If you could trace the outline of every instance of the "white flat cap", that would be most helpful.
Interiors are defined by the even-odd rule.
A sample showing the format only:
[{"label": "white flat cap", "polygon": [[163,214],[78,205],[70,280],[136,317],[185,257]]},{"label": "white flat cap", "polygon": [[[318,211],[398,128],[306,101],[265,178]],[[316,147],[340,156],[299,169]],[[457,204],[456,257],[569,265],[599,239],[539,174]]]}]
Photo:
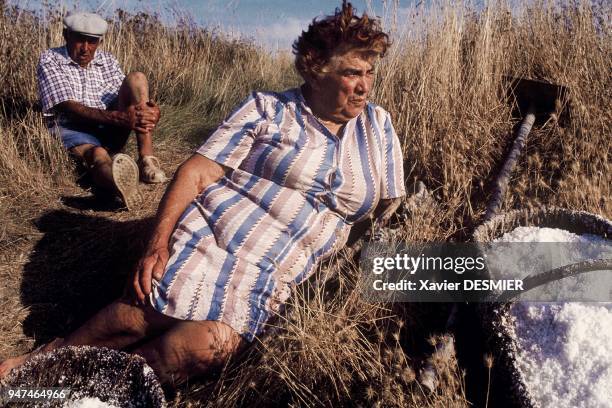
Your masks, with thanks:
[{"label": "white flat cap", "polygon": [[89,36],[100,38],[106,33],[109,24],[100,16],[94,13],[80,12],[69,13],[63,20],[64,27],[70,31]]}]

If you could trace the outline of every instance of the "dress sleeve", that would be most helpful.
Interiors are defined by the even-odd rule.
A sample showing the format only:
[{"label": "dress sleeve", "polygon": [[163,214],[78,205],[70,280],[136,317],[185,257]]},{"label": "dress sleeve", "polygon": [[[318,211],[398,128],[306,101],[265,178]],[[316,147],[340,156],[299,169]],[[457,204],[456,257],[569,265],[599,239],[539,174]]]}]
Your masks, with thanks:
[{"label": "dress sleeve", "polygon": [[266,122],[267,118],[265,111],[264,100],[262,95],[257,93],[252,93],[246,100],[242,102],[236,110],[226,118],[223,122],[212,134],[196,152],[222,165],[235,169],[239,167],[242,162],[248,155],[254,140],[262,123]]},{"label": "dress sleeve", "polygon": [[38,89],[43,112],[48,112],[59,103],[71,100],[77,100],[65,74],[61,70],[59,65],[54,61],[47,57],[43,54],[40,59],[37,69]]},{"label": "dress sleeve", "polygon": [[406,195],[404,179],[402,150],[400,142],[392,124],[390,113],[385,113],[384,118],[383,135],[384,139],[382,157],[383,169],[382,174],[381,199],[387,199],[401,197]]}]

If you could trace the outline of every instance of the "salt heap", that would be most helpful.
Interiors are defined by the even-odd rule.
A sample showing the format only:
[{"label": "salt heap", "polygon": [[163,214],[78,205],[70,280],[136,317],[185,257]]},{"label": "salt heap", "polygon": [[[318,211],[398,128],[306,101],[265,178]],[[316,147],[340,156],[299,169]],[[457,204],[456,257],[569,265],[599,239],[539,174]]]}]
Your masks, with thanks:
[{"label": "salt heap", "polygon": [[[515,302],[509,310],[511,324],[508,328],[511,336],[515,338],[518,350],[515,361],[518,370],[532,400],[541,407],[573,408],[588,407],[612,407],[612,313],[612,303],[553,302],[548,303],[526,302]],[[504,235],[498,242],[584,242],[585,240],[602,243],[607,240],[596,236],[588,235],[579,236],[564,230],[532,227],[520,227]],[[585,253],[584,259],[595,257],[593,253]],[[596,257],[608,258],[609,253],[603,253]]]},{"label": "salt heap", "polygon": [[120,408],[116,406],[105,402],[104,402],[97,398],[93,397],[87,397],[74,401],[69,401],[64,404],[64,408]]}]

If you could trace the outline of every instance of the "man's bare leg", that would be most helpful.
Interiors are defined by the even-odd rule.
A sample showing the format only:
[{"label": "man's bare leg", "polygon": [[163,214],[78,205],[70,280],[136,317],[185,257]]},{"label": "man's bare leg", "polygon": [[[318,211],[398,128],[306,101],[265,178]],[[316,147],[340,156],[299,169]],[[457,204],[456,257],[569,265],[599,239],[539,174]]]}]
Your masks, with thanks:
[{"label": "man's bare leg", "polygon": [[214,321],[180,321],[169,330],[134,351],[135,354],[141,355],[154,370],[162,383],[175,386],[184,382],[190,378],[205,374],[212,370],[220,368],[232,355],[236,354],[245,343],[241,336],[226,324]]},{"label": "man's bare leg", "polygon": [[103,309],[76,330],[64,338],[55,340],[30,353],[6,360],[0,364],[0,378],[6,376],[12,368],[18,367],[34,355],[51,351],[57,348],[66,346],[87,345],[120,349],[124,348],[148,337],[153,337],[173,327],[179,321],[155,311],[151,306],[140,306],[131,304],[128,300],[119,299]]},{"label": "man's bare leg", "polygon": [[[166,181],[167,177],[162,169],[159,160],[153,154],[153,130],[159,117],[154,111],[157,111],[157,106],[149,102],[149,86],[145,75],[140,72],[134,72],[127,75],[119,91],[118,106],[119,110],[126,111],[138,107],[137,116],[139,115],[144,120],[155,120],[155,123],[150,122],[144,126],[148,131],[141,131],[135,130],[138,148],[140,176],[142,181],[149,183],[160,183]],[[127,133],[119,145],[121,147],[127,140],[128,133]]]},{"label": "man's bare leg", "polygon": [[[149,86],[146,76],[141,72],[132,72],[127,75],[119,91],[118,102],[118,109],[125,112],[131,106],[135,106],[144,104],[149,101]],[[153,155],[152,132],[136,132],[138,151],[140,157]]]},{"label": "man's bare leg", "polygon": [[112,159],[105,148],[88,144],[72,147],[71,154],[85,162],[89,169],[94,184],[109,193],[118,195],[122,200],[127,208],[130,209],[142,202],[142,196],[138,187],[138,169],[132,159],[124,155],[117,155]]},{"label": "man's bare leg", "polygon": [[111,192],[115,192],[115,186],[112,175],[112,160],[105,148],[89,144],[82,144],[74,147],[70,149],[70,153],[77,158],[85,162],[88,167],[93,180],[94,184],[102,188]]}]

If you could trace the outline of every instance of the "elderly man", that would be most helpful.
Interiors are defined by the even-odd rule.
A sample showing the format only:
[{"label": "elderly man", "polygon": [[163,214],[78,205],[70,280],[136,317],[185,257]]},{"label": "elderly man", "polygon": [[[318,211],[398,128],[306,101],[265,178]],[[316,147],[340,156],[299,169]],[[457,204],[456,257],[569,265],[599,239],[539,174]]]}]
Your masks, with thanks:
[{"label": "elderly man", "polygon": [[[60,137],[65,147],[73,156],[87,165],[95,186],[107,192],[119,195],[128,209],[136,205],[141,199],[138,185],[139,179],[148,183],[160,183],[167,180],[157,158],[153,155],[152,134],[161,114],[157,105],[149,100],[149,90],[146,75],[134,71],[125,77],[117,61],[110,53],[97,50],[107,29],[107,22],[95,13],[72,13],[64,18],[64,32],[65,46],[47,50],[41,55],[37,71],[40,96],[43,112],[54,119],[49,124],[51,131]],[[140,160],[137,165],[128,155],[119,153],[126,143],[131,131],[135,132]]]}]

